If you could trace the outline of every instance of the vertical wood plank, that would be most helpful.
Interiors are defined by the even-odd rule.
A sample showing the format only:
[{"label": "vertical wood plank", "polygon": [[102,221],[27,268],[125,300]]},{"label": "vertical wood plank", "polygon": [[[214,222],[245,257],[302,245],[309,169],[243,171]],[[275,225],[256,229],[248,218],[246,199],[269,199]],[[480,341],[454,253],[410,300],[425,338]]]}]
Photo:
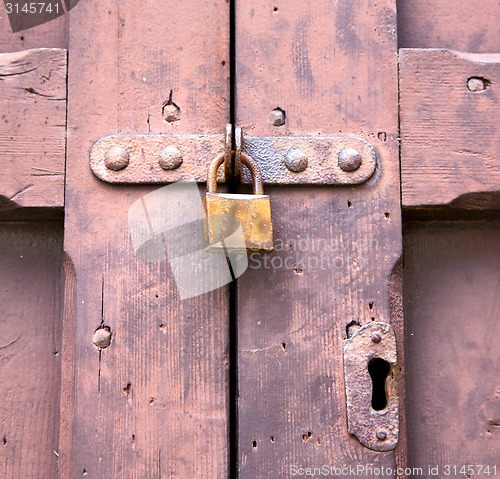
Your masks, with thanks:
[{"label": "vertical wood plank", "polygon": [[0,476],[4,479],[57,478],[58,460],[59,408],[61,359],[62,263],[62,222],[32,222],[28,223],[0,223],[0,382]]},{"label": "vertical wood plank", "polygon": [[[66,198],[65,248],[74,266],[76,278],[75,369],[74,377],[75,407],[73,419],[64,432],[64,437],[73,437],[73,441],[64,451],[67,476],[142,478],[176,477],[223,478],[227,473],[227,405],[228,296],[226,288],[181,302],[168,263],[145,263],[135,258],[129,235],[127,214],[130,205],[152,189],[143,187],[110,186],[100,182],[92,175],[88,162],[91,145],[102,136],[117,133],[222,133],[229,118],[228,42],[229,34],[228,5],[224,2],[173,1],[168,4],[151,1],[90,0],[81,3],[71,12],[69,81],[68,152]],[[102,323],[113,333],[110,347],[99,352],[92,343],[93,333]],[[178,121],[168,122],[162,117],[162,105],[170,98],[180,108]]]},{"label": "vertical wood plank", "polygon": [[[494,474],[493,466],[497,466],[500,455],[500,390],[498,376],[500,365],[499,325],[500,307],[500,221],[412,222],[405,226],[405,273],[404,277],[406,332],[408,411],[408,445],[409,467],[426,467],[430,464],[439,467],[439,476],[446,475],[445,465],[457,466],[457,471],[451,470],[451,475],[466,476],[461,470],[463,465],[483,465],[483,471],[474,466],[474,476],[487,477]],[[489,465],[490,475],[485,469]]]},{"label": "vertical wood plank", "polygon": [[[380,159],[379,172],[365,185],[354,187],[298,187],[266,188],[271,197],[276,251],[267,257],[251,257],[249,271],[238,280],[239,469],[241,478],[291,477],[293,467],[352,466],[376,465],[393,468],[405,455],[398,452],[378,453],[367,449],[347,433],[342,348],[347,326],[353,322],[363,325],[373,320],[391,322],[391,317],[400,322],[400,315],[391,311],[396,293],[389,289],[391,273],[401,253],[401,229],[398,149],[397,52],[395,3],[391,0],[374,3],[366,0],[330,2],[243,1],[236,8],[237,122],[249,136],[356,135],[371,141]],[[271,111],[279,107],[286,112],[286,124],[275,127],[270,120]],[[404,437],[399,446],[404,452]]]}]

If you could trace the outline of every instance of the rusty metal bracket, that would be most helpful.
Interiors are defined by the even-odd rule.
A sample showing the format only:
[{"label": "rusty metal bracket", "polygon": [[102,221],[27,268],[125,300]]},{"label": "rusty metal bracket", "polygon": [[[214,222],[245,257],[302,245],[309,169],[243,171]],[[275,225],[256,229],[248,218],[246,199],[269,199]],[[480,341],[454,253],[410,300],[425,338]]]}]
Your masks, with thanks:
[{"label": "rusty metal bracket", "polygon": [[[181,180],[192,180],[205,183],[207,175],[207,166],[216,157],[224,153],[227,159],[231,157],[231,125],[225,134],[215,135],[145,135],[123,136],[116,135],[105,137],[97,141],[91,149],[90,158],[90,166],[95,176],[105,182],[123,184],[156,184],[171,183]],[[218,177],[218,181],[224,182],[227,169],[220,169]]]},{"label": "rusty metal bracket", "polygon": [[[90,166],[95,176],[105,182],[123,184],[163,184],[183,180],[206,181],[206,171],[209,164],[215,157],[225,153],[225,167],[219,172],[218,181],[223,183],[232,173],[244,183],[251,183],[251,177],[248,171],[241,167],[239,159],[242,152],[252,157],[258,164],[262,172],[264,184],[310,184],[355,185],[363,183],[372,177],[377,167],[377,155],[371,144],[365,140],[354,137],[245,137],[240,128],[234,128],[236,144],[232,144],[233,127],[227,124],[224,135],[115,135],[104,137],[96,142],[90,151]],[[229,161],[234,152],[234,165]]]},{"label": "rusty metal bracket", "polygon": [[[344,371],[347,406],[348,433],[356,436],[362,445],[376,451],[388,451],[394,449],[397,444],[399,436],[399,399],[394,392],[394,372],[397,362],[396,342],[393,329],[389,324],[381,322],[373,322],[356,330],[351,337],[343,341],[344,361]],[[376,359],[384,360],[388,366],[388,373],[385,382],[385,390],[387,401],[386,407],[381,410],[375,410],[372,403],[373,385],[368,366]]]},{"label": "rusty metal bracket", "polygon": [[[264,184],[317,184],[340,185],[355,185],[363,183],[370,179],[376,170],[378,161],[376,151],[370,143],[363,139],[355,137],[255,137],[243,136],[242,151],[256,160],[262,172]],[[242,183],[251,183],[251,177],[248,171],[240,167],[242,174]]]}]

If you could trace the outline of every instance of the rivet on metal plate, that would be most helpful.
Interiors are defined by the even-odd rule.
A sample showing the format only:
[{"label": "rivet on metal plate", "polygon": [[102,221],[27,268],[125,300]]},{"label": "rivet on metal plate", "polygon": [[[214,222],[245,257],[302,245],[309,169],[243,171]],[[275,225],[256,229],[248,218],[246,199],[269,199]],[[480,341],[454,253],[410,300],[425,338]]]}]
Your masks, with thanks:
[{"label": "rivet on metal plate", "polygon": [[399,437],[399,398],[395,394],[394,374],[397,361],[396,342],[393,329],[389,324],[381,322],[372,322],[356,330],[351,337],[343,341],[345,386],[347,403],[347,411],[348,433],[357,437],[361,444],[374,451],[389,451],[396,447]]}]

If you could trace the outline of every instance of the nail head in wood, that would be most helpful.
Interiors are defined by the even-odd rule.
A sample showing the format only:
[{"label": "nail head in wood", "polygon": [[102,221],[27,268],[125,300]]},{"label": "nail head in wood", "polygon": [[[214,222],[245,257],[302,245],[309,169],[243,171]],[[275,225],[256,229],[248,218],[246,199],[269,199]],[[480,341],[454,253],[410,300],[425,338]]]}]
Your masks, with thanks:
[{"label": "nail head in wood", "polygon": [[285,111],[278,107],[271,111],[271,112],[269,116],[269,123],[274,126],[278,127],[284,125],[286,121],[286,115]]},{"label": "nail head in wood", "polygon": [[173,122],[180,120],[180,108],[174,103],[168,103],[163,106],[162,113],[164,120],[170,123]]},{"label": "nail head in wood", "polygon": [[107,348],[110,345],[111,341],[112,334],[109,327],[98,328],[94,333],[93,338],[93,344],[97,347],[101,349]]},{"label": "nail head in wood", "polygon": [[469,90],[473,92],[477,92],[482,91],[486,89],[487,85],[484,79],[479,77],[472,77],[468,79],[467,86]]}]

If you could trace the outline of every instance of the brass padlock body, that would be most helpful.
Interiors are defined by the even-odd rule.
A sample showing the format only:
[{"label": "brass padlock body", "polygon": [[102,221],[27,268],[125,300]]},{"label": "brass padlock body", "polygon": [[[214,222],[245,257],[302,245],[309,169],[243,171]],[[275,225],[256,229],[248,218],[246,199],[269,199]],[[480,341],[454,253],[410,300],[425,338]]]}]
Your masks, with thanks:
[{"label": "brass padlock body", "polygon": [[242,155],[242,163],[248,166],[254,178],[254,194],[239,194],[217,193],[215,183],[217,170],[224,159],[223,157],[216,159],[210,164],[207,184],[208,190],[203,199],[206,215],[205,232],[209,250],[215,251],[225,249],[230,252],[236,252],[230,241],[228,245],[224,240],[232,235],[240,224],[242,229],[247,253],[265,253],[274,251],[270,196],[262,194],[262,179],[256,163],[250,158]]},{"label": "brass padlock body", "polygon": [[207,217],[208,243],[210,247],[222,247],[221,241],[231,236],[234,232],[234,222],[226,222],[224,218],[236,218],[241,225],[245,241],[247,253],[262,253],[274,251],[270,199],[269,195],[248,195],[213,193],[207,193],[204,198],[204,204]]}]

